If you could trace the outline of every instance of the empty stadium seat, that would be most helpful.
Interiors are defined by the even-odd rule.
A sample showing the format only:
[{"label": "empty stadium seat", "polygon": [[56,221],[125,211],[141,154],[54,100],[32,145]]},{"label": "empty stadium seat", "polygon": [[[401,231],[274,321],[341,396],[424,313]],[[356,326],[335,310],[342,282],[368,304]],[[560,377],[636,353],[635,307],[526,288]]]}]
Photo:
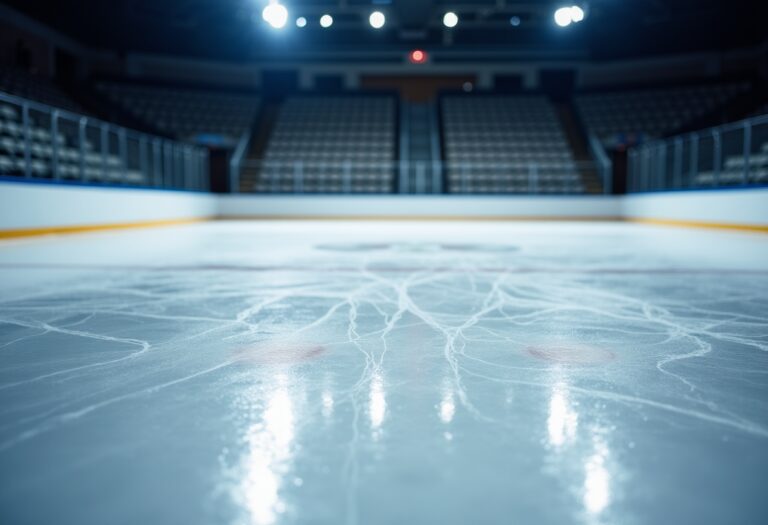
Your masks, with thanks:
[{"label": "empty stadium seat", "polygon": [[454,193],[560,193],[583,192],[585,188],[553,106],[545,97],[533,96],[450,96],[443,99],[442,108],[448,189]]},{"label": "empty stadium seat", "polygon": [[[730,155],[725,158],[722,169],[718,172],[710,170],[700,172],[695,176],[694,186],[720,186],[754,184],[768,184],[768,142],[760,145],[758,152],[751,154],[747,163],[744,155]],[[749,169],[745,169],[748,165]]]},{"label": "empty stadium seat", "polygon": [[259,192],[350,193],[384,193],[393,191],[395,159],[395,102],[393,98],[384,96],[356,97],[290,97],[282,106],[268,143],[254,189]]},{"label": "empty stadium seat", "polygon": [[77,113],[84,113],[81,106],[49,79],[41,75],[34,75],[14,68],[0,68],[0,91],[18,96]]},{"label": "empty stadium seat", "polygon": [[194,141],[202,135],[215,135],[220,137],[224,144],[233,145],[251,126],[258,110],[260,99],[255,96],[214,91],[141,86],[113,83],[98,83],[97,88],[106,94],[109,98],[139,119],[155,128],[181,140]]},{"label": "empty stadium seat", "polygon": [[768,115],[768,103],[762,105],[758,108],[752,113],[752,116],[757,116]]},{"label": "empty stadium seat", "polygon": [[576,104],[585,126],[608,148],[613,148],[619,145],[634,144],[658,138],[675,131],[693,120],[721,106],[739,94],[749,90],[749,83],[731,83],[730,84],[648,89],[637,89],[583,94],[576,96]]},{"label": "empty stadium seat", "polygon": [[105,151],[99,145],[101,127],[88,128],[85,140],[81,146],[79,131],[76,125],[65,126],[65,119],[59,120],[60,130],[53,135],[51,125],[51,108],[43,110],[44,106],[35,106],[29,117],[30,124],[29,133],[25,133],[20,108],[9,103],[0,101],[0,176],[31,176],[37,178],[52,178],[57,174],[61,180],[73,179],[95,182],[146,185],[151,183],[147,174],[139,171],[138,160],[139,152],[134,149],[134,155],[127,156],[128,165],[120,157],[115,130],[111,130]]}]

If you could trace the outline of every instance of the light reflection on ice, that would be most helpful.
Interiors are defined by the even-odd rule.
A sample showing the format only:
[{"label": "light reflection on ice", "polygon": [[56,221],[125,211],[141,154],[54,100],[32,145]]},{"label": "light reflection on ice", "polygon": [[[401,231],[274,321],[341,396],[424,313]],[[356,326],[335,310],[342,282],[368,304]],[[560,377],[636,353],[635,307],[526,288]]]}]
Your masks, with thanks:
[{"label": "light reflection on ice", "polygon": [[371,427],[375,435],[384,422],[387,406],[382,375],[375,373],[370,382],[369,407],[369,414]]},{"label": "light reflection on ice", "polygon": [[566,375],[560,364],[552,370],[553,380],[549,401],[547,424],[547,441],[552,449],[554,464],[553,475],[567,478],[571,471],[570,462],[577,458],[583,465],[583,485],[580,490],[582,503],[587,516],[586,523],[601,523],[600,517],[611,503],[611,488],[612,478],[609,460],[608,431],[599,425],[583,427],[579,433],[579,414],[576,401],[573,399]]},{"label": "light reflection on ice", "polygon": [[261,419],[249,428],[245,437],[246,451],[242,464],[242,478],[237,488],[235,496],[240,501],[247,512],[251,523],[258,525],[268,525],[274,523],[280,514],[285,512],[287,506],[280,493],[284,480],[292,459],[295,434],[295,407],[286,385],[285,375],[278,377],[276,388],[269,393],[266,406]]},{"label": "light reflection on ice", "polygon": [[594,444],[594,452],[586,461],[584,467],[585,472],[583,501],[586,510],[591,514],[599,514],[604,511],[610,502],[611,496],[611,476],[607,466],[608,456],[608,448],[606,444],[599,435],[593,438]]},{"label": "light reflection on ice", "polygon": [[450,380],[446,379],[443,384],[442,400],[439,406],[439,415],[442,422],[448,424],[453,420],[456,409],[453,390]]},{"label": "light reflection on ice", "polygon": [[325,418],[329,418],[333,415],[334,407],[334,400],[333,393],[329,390],[325,390],[322,394],[322,413]]},{"label": "light reflection on ice", "polygon": [[576,434],[578,423],[578,414],[572,407],[567,385],[564,381],[558,381],[553,385],[549,406],[549,414],[547,423],[549,442],[553,447],[559,447],[573,440]]},{"label": "light reflection on ice", "polygon": [[[662,437],[669,440],[658,454],[665,464],[696,468],[696,464],[674,452],[692,440],[720,472],[740,482],[739,523],[761,505],[743,465],[722,455],[721,439],[739,437],[736,459],[755,458],[755,472],[766,472],[766,341],[768,282],[756,262],[744,262],[707,275],[698,258],[667,255],[678,244],[670,241],[658,251],[656,233],[643,244],[624,226],[613,236],[564,235],[560,227],[544,236],[483,224],[482,231],[433,238],[435,224],[420,238],[394,226],[380,239],[367,224],[363,234],[329,235],[334,226],[325,225],[296,240],[284,231],[257,239],[275,250],[254,249],[253,224],[231,234],[222,253],[219,224],[203,237],[206,254],[183,252],[136,268],[105,268],[81,277],[64,272],[58,282],[4,295],[0,301],[0,390],[8,400],[0,411],[0,459],[27,502],[60,489],[39,465],[56,453],[50,468],[65,473],[81,468],[96,480],[123,464],[119,451],[128,444],[146,458],[142,475],[126,481],[132,490],[114,498],[126,508],[167,489],[170,494],[204,496],[223,486],[224,495],[209,507],[188,503],[201,518],[184,523],[235,523],[266,524],[301,522],[382,524],[395,522],[382,500],[413,484],[412,501],[400,501],[416,523],[431,523],[450,501],[471,507],[473,491],[489,494],[486,506],[476,511],[476,522],[490,521],[513,504],[531,513],[508,518],[527,523],[660,523],[646,516],[627,516],[622,504],[628,475],[684,517],[697,517],[685,507],[703,496],[685,487],[673,486],[641,461],[627,461],[621,442],[646,451]],[[221,451],[221,462],[205,480],[173,479],[162,467],[172,461],[206,473],[204,459]],[[154,430],[165,423],[189,433],[183,454]],[[743,240],[750,250],[715,248],[764,263],[765,240]],[[516,473],[500,498],[493,497],[501,470]],[[311,249],[322,241],[363,243],[354,249]],[[444,513],[441,524],[467,523],[466,515]],[[453,442],[423,452],[429,437]],[[98,458],[87,459],[73,443],[87,444]],[[510,242],[520,250],[490,249],[491,242]],[[717,480],[702,481],[707,495],[717,494]],[[258,386],[240,391],[242,374]],[[307,516],[306,509],[328,509],[324,517]],[[85,513],[75,497],[68,511]],[[5,273],[9,282],[25,272]]]}]

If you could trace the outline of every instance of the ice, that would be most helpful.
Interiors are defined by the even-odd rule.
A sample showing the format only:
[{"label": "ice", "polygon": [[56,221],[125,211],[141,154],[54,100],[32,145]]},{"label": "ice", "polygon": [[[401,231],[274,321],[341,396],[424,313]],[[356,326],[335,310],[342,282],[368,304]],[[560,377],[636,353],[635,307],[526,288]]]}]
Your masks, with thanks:
[{"label": "ice", "polygon": [[179,227],[34,239],[0,244],[0,519],[3,523],[111,524],[160,523],[294,524],[643,523],[761,523],[768,518],[768,236],[609,223],[379,222],[217,222]]}]

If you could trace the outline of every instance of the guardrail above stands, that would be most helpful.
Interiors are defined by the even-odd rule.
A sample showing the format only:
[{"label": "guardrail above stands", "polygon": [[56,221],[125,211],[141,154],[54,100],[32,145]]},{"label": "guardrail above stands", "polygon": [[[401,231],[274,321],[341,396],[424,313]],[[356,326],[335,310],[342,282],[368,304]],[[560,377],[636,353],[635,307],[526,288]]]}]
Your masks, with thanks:
[{"label": "guardrail above stands", "polygon": [[201,191],[209,191],[208,150],[195,146],[130,130],[92,117],[60,109],[5,93],[0,91],[0,175],[26,180],[68,181],[92,184],[108,184],[155,188]]},{"label": "guardrail above stands", "polygon": [[629,151],[628,188],[630,192],[739,187],[768,184],[768,114],[736,122],[644,144]]},{"label": "guardrail above stands", "polygon": [[440,192],[454,194],[577,194],[602,192],[599,169],[593,162],[543,162],[539,161],[497,162],[480,160],[469,162],[395,161],[364,161],[351,159],[322,161],[318,160],[279,161],[249,159],[241,162],[238,177],[233,183],[238,190],[247,193],[289,193],[296,194],[319,193],[338,194],[369,193],[432,194],[438,187]]}]

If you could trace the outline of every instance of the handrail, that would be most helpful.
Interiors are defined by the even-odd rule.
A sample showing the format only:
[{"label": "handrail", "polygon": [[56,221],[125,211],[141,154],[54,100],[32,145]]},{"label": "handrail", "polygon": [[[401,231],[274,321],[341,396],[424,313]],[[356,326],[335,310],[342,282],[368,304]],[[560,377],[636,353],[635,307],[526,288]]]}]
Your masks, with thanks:
[{"label": "handrail", "polygon": [[[23,158],[16,157],[12,151],[11,158],[16,158],[15,171],[23,173],[25,179],[72,179],[83,182],[112,182],[131,185],[199,190],[204,191],[208,189],[207,172],[208,153],[206,149],[170,139],[133,130],[94,117],[42,103],[0,91],[0,102],[21,110],[22,148]],[[66,144],[61,137],[69,137],[70,153],[75,152],[76,158],[69,157],[70,168],[64,172],[60,148]],[[87,135],[89,130],[98,134],[99,151],[94,150]],[[50,148],[50,155],[40,155],[32,141]],[[35,129],[44,129],[50,137],[32,139]],[[47,122],[41,123],[31,113],[42,114]],[[71,133],[67,134],[62,129],[63,122],[68,122]],[[77,166],[76,173],[72,172],[72,165]]]},{"label": "handrail", "polygon": [[109,122],[98,118],[49,105],[0,91],[0,101],[27,107],[42,113],[52,114],[54,111],[58,113],[59,118],[64,118],[73,121],[78,122],[82,119],[86,119],[89,123],[99,126],[106,126],[112,131],[123,132],[132,137],[142,137],[153,140],[158,140],[179,144],[185,144],[166,137],[146,133]]},{"label": "handrail", "polygon": [[[436,163],[430,161],[400,161],[396,160],[372,161],[347,159],[331,160],[293,160],[247,159],[241,163],[244,181],[251,184],[252,191],[270,193],[303,193],[315,191],[319,188],[335,188],[326,190],[331,193],[353,193],[353,186],[394,186],[395,179],[404,167],[417,173],[422,172]],[[560,192],[572,194],[586,192],[586,185],[581,173],[596,168],[593,161],[490,161],[469,161],[465,162],[437,161],[437,168],[447,176],[448,186],[445,190],[454,193],[476,193],[479,186],[497,188],[499,193],[522,192],[533,194]],[[441,193],[443,189],[436,189],[434,193]],[[314,190],[308,188],[314,186]]]},{"label": "handrail", "polygon": [[240,175],[242,163],[253,135],[253,130],[250,126],[243,134],[239,140],[230,160],[229,167],[230,193],[238,193],[240,188],[239,187]]},{"label": "handrail", "polygon": [[[305,166],[316,167],[337,167],[349,165],[356,167],[399,167],[403,161],[394,160],[378,161],[355,160],[351,158],[337,160],[283,160],[261,159],[246,159],[241,162],[241,168],[266,166],[277,167],[288,167],[300,164]],[[461,167],[496,168],[502,169],[507,168],[527,168],[532,165],[547,169],[594,168],[596,163],[589,161],[488,161],[481,160],[477,161],[439,161],[441,168]],[[430,164],[433,161],[412,161],[406,164],[414,165],[419,163]]]},{"label": "handrail", "polygon": [[768,114],[764,114],[746,118],[741,120],[701,129],[672,136],[644,142],[643,144],[636,146],[632,149],[639,149],[645,147],[652,147],[671,142],[679,138],[683,138],[715,132],[725,132],[742,129],[746,125],[757,125],[768,124]]},{"label": "handrail", "polygon": [[590,152],[597,163],[600,173],[601,178],[603,183],[604,193],[611,194],[613,190],[613,164],[606,152],[605,147],[596,134],[590,132],[588,136],[588,141]]},{"label": "handrail", "polygon": [[768,184],[768,139],[758,144],[752,138],[756,136],[765,137],[768,130],[768,114],[765,114],[718,126],[653,141],[631,148],[628,153],[628,190],[636,192],[681,189],[712,188]]}]

